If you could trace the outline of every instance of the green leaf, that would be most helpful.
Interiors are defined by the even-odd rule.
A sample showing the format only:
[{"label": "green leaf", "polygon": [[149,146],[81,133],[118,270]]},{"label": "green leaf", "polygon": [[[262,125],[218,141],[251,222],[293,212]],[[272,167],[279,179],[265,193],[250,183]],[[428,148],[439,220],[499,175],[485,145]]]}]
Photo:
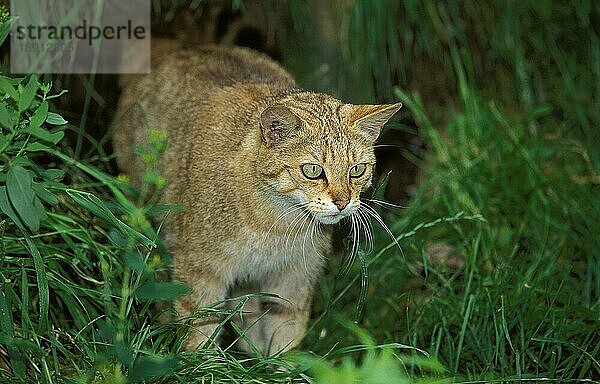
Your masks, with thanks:
[{"label": "green leaf", "polygon": [[21,219],[34,232],[39,230],[40,218],[36,209],[33,203],[34,196],[34,192],[32,188],[32,178],[29,172],[20,166],[13,166],[8,170],[6,183],[7,191],[10,201]]},{"label": "green leaf", "polygon": [[115,356],[118,360],[120,362],[125,366],[129,368],[134,364],[135,360],[135,355],[132,349],[121,340],[115,340],[113,346]]},{"label": "green leaf", "polygon": [[186,285],[181,283],[171,282],[149,282],[142,285],[136,290],[135,295],[139,300],[147,301],[164,300],[173,300],[190,292],[192,290]]},{"label": "green leaf", "polygon": [[55,195],[47,190],[43,185],[39,183],[33,182],[32,187],[37,197],[38,197],[42,200],[52,205],[54,205],[58,204],[59,200]]},{"label": "green leaf", "polygon": [[14,123],[9,113],[3,100],[1,101],[0,102],[0,125],[5,128],[11,130],[13,129],[14,125]]},{"label": "green leaf", "polygon": [[21,303],[22,301],[21,310],[21,326],[24,333],[25,338],[32,323],[29,314],[30,309],[29,304],[30,299],[29,284],[28,279],[27,272],[24,266],[21,266]]},{"label": "green leaf", "polygon": [[0,24],[0,46],[4,42],[6,38],[9,34],[12,28],[13,24],[16,19],[15,18],[11,18]]},{"label": "green leaf", "polygon": [[48,113],[48,105],[47,101],[43,101],[40,105],[39,107],[34,113],[30,119],[30,128],[39,128],[43,124],[47,117]]},{"label": "green leaf", "polygon": [[45,129],[39,127],[29,126],[23,131],[44,141],[49,142],[55,145],[64,137],[64,132],[60,131],[52,133]]},{"label": "green leaf", "polygon": [[31,76],[26,86],[24,87],[22,92],[18,101],[18,108],[19,112],[25,111],[31,104],[34,98],[39,86],[36,75],[31,75]]},{"label": "green leaf", "polygon": [[27,167],[32,166],[33,164],[29,158],[25,156],[19,156],[17,157],[13,157],[10,161],[10,167],[22,166]]},{"label": "green leaf", "polygon": [[67,123],[69,121],[67,121],[60,115],[56,113],[50,112],[49,112],[47,117],[46,122],[53,125],[63,125]]},{"label": "green leaf", "polygon": [[50,148],[46,145],[43,144],[39,142],[29,143],[25,148],[25,151],[30,152],[34,152],[45,151],[47,152]]},{"label": "green leaf", "polygon": [[44,221],[47,217],[47,213],[45,208],[38,197],[36,196],[35,195],[33,202],[34,207],[40,220],[40,221]]},{"label": "green leaf", "polygon": [[23,357],[20,349],[14,347],[15,342],[14,325],[12,315],[12,306],[9,298],[4,291],[4,287],[0,286],[0,343],[5,344],[7,347],[10,359],[11,365],[15,374],[19,377],[23,378],[25,373],[25,366],[23,363]]},{"label": "green leaf", "polygon": [[63,170],[54,168],[50,168],[52,169],[46,169],[43,176],[51,180],[57,180],[62,179],[65,173]]},{"label": "green leaf", "polygon": [[3,290],[0,290],[0,335],[6,336],[11,340],[14,336],[14,331],[12,315],[12,309],[8,307],[8,302],[5,295]]},{"label": "green leaf", "polygon": [[43,260],[39,251],[33,240],[25,230],[21,228],[21,233],[26,240],[30,253],[33,258],[39,295],[39,305],[40,309],[39,330],[40,334],[46,334],[48,322],[49,304],[49,289],[47,276]]},{"label": "green leaf", "polygon": [[141,254],[135,248],[130,250],[126,250],[124,256],[124,260],[127,266],[140,275],[145,271],[146,267],[145,261]]},{"label": "green leaf", "polygon": [[19,227],[23,228],[24,225],[12,206],[8,197],[7,190],[6,186],[0,186],[0,210],[5,214]]},{"label": "green leaf", "polygon": [[128,376],[129,382],[138,382],[146,379],[160,377],[172,371],[177,366],[179,359],[174,356],[140,356],[135,362]]},{"label": "green leaf", "polygon": [[18,101],[19,99],[19,95],[17,91],[13,82],[15,79],[8,78],[3,76],[0,76],[0,90],[4,92],[4,94],[9,95],[14,101]]}]

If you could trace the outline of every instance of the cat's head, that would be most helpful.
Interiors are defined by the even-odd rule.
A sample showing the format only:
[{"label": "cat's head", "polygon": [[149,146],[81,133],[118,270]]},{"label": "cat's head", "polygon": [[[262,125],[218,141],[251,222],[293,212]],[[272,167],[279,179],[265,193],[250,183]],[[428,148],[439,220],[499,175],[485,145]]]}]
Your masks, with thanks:
[{"label": "cat's head", "polygon": [[334,224],[356,212],[360,205],[360,193],[371,185],[375,158],[373,146],[384,124],[401,108],[401,104],[371,105],[357,105],[345,104],[325,94],[303,92],[286,96],[266,106],[260,113],[260,124],[263,143],[258,168],[268,188],[280,194],[283,205],[302,207],[307,210],[322,224]]}]

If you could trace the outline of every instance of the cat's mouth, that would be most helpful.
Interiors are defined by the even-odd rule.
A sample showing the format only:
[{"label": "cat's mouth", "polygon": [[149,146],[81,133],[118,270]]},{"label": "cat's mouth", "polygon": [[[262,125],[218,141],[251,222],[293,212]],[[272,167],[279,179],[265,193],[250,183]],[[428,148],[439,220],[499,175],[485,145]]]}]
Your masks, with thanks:
[{"label": "cat's mouth", "polygon": [[343,219],[351,215],[349,214],[351,213],[340,212],[338,213],[321,213],[315,214],[315,218],[320,222],[327,225],[336,224]]},{"label": "cat's mouth", "polygon": [[318,222],[325,225],[329,225],[336,224],[355,213],[358,209],[359,203],[355,201],[349,201],[342,206],[340,204],[336,205],[333,201],[328,205],[324,203],[308,204],[307,209]]}]

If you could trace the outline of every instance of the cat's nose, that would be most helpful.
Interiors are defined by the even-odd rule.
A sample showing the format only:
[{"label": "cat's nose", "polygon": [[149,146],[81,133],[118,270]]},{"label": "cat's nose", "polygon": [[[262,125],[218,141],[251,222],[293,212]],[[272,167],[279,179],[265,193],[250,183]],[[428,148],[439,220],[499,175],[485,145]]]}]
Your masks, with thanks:
[{"label": "cat's nose", "polygon": [[337,207],[340,210],[338,211],[342,211],[349,203],[351,201],[347,198],[336,198],[333,202]]}]

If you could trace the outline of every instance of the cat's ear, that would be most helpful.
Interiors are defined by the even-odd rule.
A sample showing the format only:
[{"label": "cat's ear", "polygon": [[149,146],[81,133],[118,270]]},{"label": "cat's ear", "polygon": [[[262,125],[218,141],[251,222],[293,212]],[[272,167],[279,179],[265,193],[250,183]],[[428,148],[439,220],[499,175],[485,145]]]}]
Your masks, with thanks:
[{"label": "cat's ear", "polygon": [[344,107],[349,108],[349,121],[359,133],[365,136],[374,142],[379,136],[381,129],[390,118],[402,107],[402,103],[399,102],[394,104],[370,105],[345,105]]},{"label": "cat's ear", "polygon": [[260,121],[263,139],[268,147],[274,147],[300,127],[300,119],[288,108],[282,105],[274,105],[266,108],[261,114]]}]

